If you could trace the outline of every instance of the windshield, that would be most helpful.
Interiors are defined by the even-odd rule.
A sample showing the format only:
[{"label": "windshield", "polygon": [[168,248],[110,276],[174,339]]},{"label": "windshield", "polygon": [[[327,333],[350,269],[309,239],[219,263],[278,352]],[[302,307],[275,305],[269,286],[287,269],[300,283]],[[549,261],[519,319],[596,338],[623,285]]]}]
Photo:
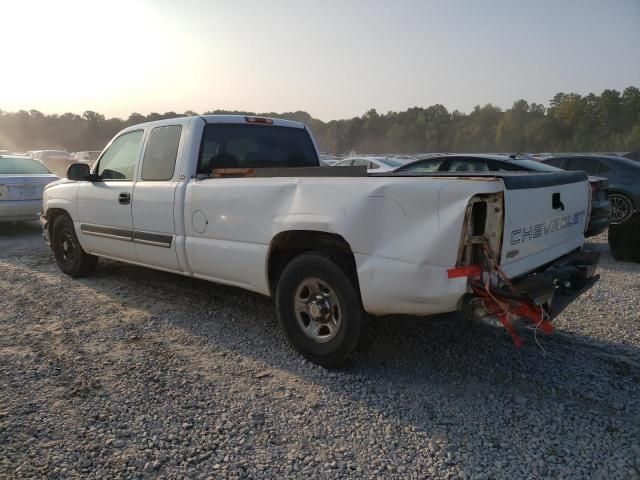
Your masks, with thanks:
[{"label": "windshield", "polygon": [[0,160],[0,174],[6,175],[23,174],[29,175],[30,174],[52,174],[45,166],[34,160],[28,158],[2,157]]},{"label": "windshield", "polygon": [[275,126],[262,126],[242,124],[207,124],[204,130],[198,168],[198,173],[210,174],[213,169],[230,168],[302,167],[312,167],[319,166],[319,160],[314,146],[306,129]]}]

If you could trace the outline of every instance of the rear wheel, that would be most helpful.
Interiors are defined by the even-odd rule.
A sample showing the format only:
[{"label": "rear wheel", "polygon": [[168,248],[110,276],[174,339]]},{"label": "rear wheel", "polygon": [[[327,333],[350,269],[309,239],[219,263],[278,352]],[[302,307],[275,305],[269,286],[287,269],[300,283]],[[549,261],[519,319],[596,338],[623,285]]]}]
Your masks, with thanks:
[{"label": "rear wheel", "polygon": [[608,196],[610,204],[611,214],[611,221],[615,223],[620,223],[628,220],[633,215],[633,206],[631,200],[623,194],[613,193]]},{"label": "rear wheel", "polygon": [[286,336],[295,349],[312,362],[328,367],[335,367],[345,362],[356,348],[360,336],[363,314],[355,282],[346,267],[347,260],[331,257],[319,252],[314,252],[301,255],[292,260],[281,273],[276,290],[276,303],[279,321]]},{"label": "rear wheel", "polygon": [[66,215],[61,215],[55,219],[52,231],[52,247],[56,261],[61,271],[71,276],[76,277],[86,276],[94,271],[97,265],[98,257],[87,253],[81,247],[75,232],[72,220]]}]

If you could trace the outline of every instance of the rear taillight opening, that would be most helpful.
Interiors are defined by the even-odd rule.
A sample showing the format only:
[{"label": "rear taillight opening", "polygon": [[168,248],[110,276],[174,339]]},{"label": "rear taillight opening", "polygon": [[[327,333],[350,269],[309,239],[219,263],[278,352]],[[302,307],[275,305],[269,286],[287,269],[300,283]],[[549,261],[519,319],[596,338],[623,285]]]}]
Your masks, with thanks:
[{"label": "rear taillight opening", "polygon": [[472,218],[471,229],[472,227],[472,235],[475,236],[483,235],[485,231],[486,226],[487,208],[487,203],[483,201],[479,202],[475,202],[473,205],[471,214]]},{"label": "rear taillight opening", "polygon": [[499,261],[502,238],[503,214],[503,197],[501,192],[490,194],[479,194],[471,198],[467,206],[460,247],[458,253],[456,267],[475,265],[480,265],[483,257],[482,250],[486,247],[495,261]]}]

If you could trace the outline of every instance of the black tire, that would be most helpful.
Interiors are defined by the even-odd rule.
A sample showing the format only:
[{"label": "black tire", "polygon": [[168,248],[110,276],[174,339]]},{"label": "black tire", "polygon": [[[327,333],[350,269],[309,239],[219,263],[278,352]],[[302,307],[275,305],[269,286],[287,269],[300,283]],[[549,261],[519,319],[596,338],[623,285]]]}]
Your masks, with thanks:
[{"label": "black tire", "polygon": [[81,247],[75,232],[73,222],[67,215],[61,215],[55,219],[52,230],[52,247],[57,264],[62,272],[73,277],[80,277],[88,275],[94,271],[97,265],[98,257],[87,253]]},{"label": "black tire", "polygon": [[[320,252],[313,252],[300,255],[287,264],[281,273],[276,288],[276,306],[280,325],[292,346],[308,360],[328,368],[340,366],[348,360],[358,344],[361,332],[364,314],[353,274],[348,267],[348,259],[340,257],[333,257]],[[305,312],[300,310],[306,298],[310,298],[306,315],[309,320],[309,328],[305,328]],[[308,284],[312,285],[319,281],[320,295],[310,291],[304,294]],[[310,307],[318,297],[322,303],[322,294],[326,299],[323,304],[324,309]],[[313,328],[311,321],[316,325],[320,325],[319,329]],[[318,313],[317,317],[311,316],[314,311]],[[317,330],[318,334],[314,335],[312,330]]]}]

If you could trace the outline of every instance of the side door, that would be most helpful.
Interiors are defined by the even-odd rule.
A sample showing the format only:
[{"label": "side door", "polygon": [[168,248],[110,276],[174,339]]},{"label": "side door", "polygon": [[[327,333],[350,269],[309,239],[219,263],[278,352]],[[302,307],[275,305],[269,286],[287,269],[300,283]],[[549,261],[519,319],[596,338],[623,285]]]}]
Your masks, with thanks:
[{"label": "side door", "polygon": [[140,155],[143,142],[144,129],[124,133],[113,140],[100,158],[94,171],[95,181],[82,182],[78,190],[76,232],[84,249],[95,254],[127,260],[136,260],[136,255],[132,239],[133,235],[132,212],[131,205],[137,161]]},{"label": "side door", "polygon": [[179,153],[183,128],[180,124],[153,127],[149,132],[143,157],[139,178],[134,187],[132,207],[133,223],[133,241],[138,262],[179,272],[180,268],[176,253],[176,233],[174,207],[174,197],[179,181],[175,166]]}]

